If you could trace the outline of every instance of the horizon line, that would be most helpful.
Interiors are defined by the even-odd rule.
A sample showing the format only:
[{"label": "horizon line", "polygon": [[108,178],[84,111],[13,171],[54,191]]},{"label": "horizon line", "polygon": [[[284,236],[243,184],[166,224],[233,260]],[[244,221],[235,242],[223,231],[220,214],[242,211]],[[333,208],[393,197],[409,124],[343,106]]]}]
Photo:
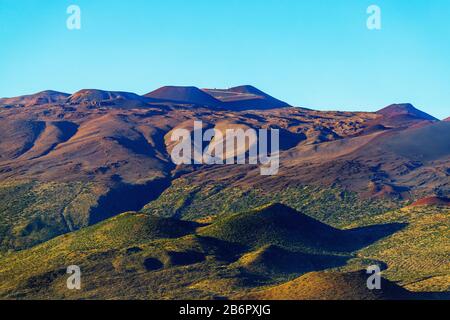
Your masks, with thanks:
[{"label": "horizon line", "polygon": [[[33,93],[29,93],[16,96],[4,97],[0,97],[0,100],[5,99],[12,99],[21,97],[37,95],[38,94],[48,92],[53,92],[67,95],[71,96],[81,91],[86,90],[93,90],[107,92],[112,92],[129,93],[137,95],[143,97],[147,94],[159,89],[167,87],[184,88],[194,88],[198,89],[202,91],[209,90],[226,90],[239,87],[252,87],[263,92],[263,93],[268,94],[264,91],[253,85],[248,84],[242,85],[231,86],[227,88],[203,88],[193,85],[172,85],[168,84],[159,87],[146,93],[141,94],[134,91],[110,90],[94,88],[82,88],[78,90],[71,93],[65,91],[61,91],[52,89],[47,89],[39,91]],[[424,112],[421,107],[416,107],[414,103],[408,102],[396,102],[385,105],[374,111],[353,110],[331,109],[325,107],[315,106],[308,106],[296,105],[286,102],[289,108],[290,107],[308,109],[310,110],[326,112],[346,112],[369,113],[376,113],[381,110],[387,107],[395,105],[410,105],[420,111]],[[441,119],[432,115],[426,111],[426,113],[438,120],[443,121],[450,118],[450,117],[445,117]],[[275,99],[279,100],[278,98],[274,97]]]}]

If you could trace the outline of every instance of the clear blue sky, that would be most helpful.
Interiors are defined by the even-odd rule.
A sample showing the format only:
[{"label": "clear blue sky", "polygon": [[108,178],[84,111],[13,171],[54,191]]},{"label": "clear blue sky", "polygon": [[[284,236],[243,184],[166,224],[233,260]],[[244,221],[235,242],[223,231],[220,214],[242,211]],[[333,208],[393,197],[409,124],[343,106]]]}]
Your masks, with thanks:
[{"label": "clear blue sky", "polygon": [[[323,109],[360,110],[376,110],[391,103],[408,102],[439,118],[450,116],[450,1],[446,0],[168,0],[110,0],[0,0],[0,97],[13,96],[51,89],[70,93],[83,88],[130,91],[143,94],[163,85],[194,85],[200,87],[227,87],[244,84],[251,84],[294,105]],[[382,9],[382,31],[371,31],[366,28],[366,8],[375,3]],[[66,9],[71,4],[79,5],[82,12],[82,30],[72,32],[66,28]]]}]

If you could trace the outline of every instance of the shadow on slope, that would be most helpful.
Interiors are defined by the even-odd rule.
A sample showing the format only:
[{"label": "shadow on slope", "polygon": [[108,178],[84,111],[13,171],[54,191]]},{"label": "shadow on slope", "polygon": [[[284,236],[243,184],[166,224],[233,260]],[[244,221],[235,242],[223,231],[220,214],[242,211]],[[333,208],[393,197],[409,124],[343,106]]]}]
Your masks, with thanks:
[{"label": "shadow on slope", "polygon": [[269,245],[275,245],[287,248],[317,253],[332,252],[353,252],[366,246],[403,228],[406,225],[397,223],[378,226],[373,226],[350,230],[341,230],[331,227],[282,204],[272,204],[254,210],[223,217],[211,225],[201,229],[199,233],[204,236],[213,237],[222,240],[243,245],[254,250]]},{"label": "shadow on slope", "polygon": [[381,290],[369,290],[367,287],[367,281],[368,275],[363,271],[347,273],[331,272],[311,272],[289,282],[261,291],[238,296],[235,298],[246,300],[388,300],[411,299],[415,295],[392,282],[382,278]]},{"label": "shadow on slope", "polygon": [[76,134],[78,129],[78,125],[74,123],[66,121],[57,121],[59,122],[45,123],[45,127],[42,133],[36,142],[31,150],[32,154],[31,160],[38,158],[43,157],[47,155],[55,149],[58,145],[66,142],[72,138]]},{"label": "shadow on slope", "polygon": [[[311,271],[317,271],[344,265],[348,258],[348,249],[355,246],[364,229],[346,231],[335,229],[283,205],[275,204],[247,212],[222,218],[207,226],[194,222],[161,218],[149,215],[129,212],[49,241],[35,247],[0,259],[0,297],[10,297],[20,295],[27,297],[68,297],[64,286],[66,279],[61,271],[64,266],[75,264],[83,267],[83,274],[89,286],[82,292],[75,292],[73,297],[86,298],[90,296],[116,298],[152,297],[157,299],[165,297],[189,297],[231,296],[239,292],[261,286],[273,285]],[[367,228],[366,232],[374,232],[373,238],[386,235],[388,229]],[[220,287],[227,283],[233,287]],[[149,287],[156,291],[148,292]]]},{"label": "shadow on slope", "polygon": [[313,271],[316,271],[343,266],[346,264],[350,257],[346,256],[311,254],[287,250],[274,245],[269,245],[245,255],[239,260],[240,264],[247,270],[252,273],[277,275],[284,274],[302,274]]},{"label": "shadow on slope", "polygon": [[163,178],[153,180],[145,184],[140,185],[136,185],[121,183],[114,187],[105,195],[98,200],[98,205],[90,210],[89,224],[91,225],[128,211],[139,211],[148,203],[158,198],[163,191],[170,186],[170,179]]}]

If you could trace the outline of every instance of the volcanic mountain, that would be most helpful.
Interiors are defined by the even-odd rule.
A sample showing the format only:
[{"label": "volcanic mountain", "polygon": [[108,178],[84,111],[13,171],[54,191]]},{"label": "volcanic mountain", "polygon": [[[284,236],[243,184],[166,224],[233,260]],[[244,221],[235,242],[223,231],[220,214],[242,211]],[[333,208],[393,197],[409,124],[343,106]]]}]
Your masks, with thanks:
[{"label": "volcanic mountain", "polygon": [[108,91],[93,89],[83,89],[73,94],[67,99],[67,103],[71,105],[98,106],[106,107],[133,108],[142,108],[149,107],[148,103],[153,101],[151,99],[132,93],[128,92]]},{"label": "volcanic mountain", "polygon": [[205,89],[203,90],[223,102],[224,102],[224,107],[232,110],[259,110],[280,108],[289,107],[288,104],[273,97],[250,85],[229,88],[231,89]]},{"label": "volcanic mountain", "polygon": [[288,107],[288,104],[273,97],[252,86],[247,85],[224,89],[199,89],[195,87],[183,87],[167,86],[158,89],[145,95],[145,97],[154,99],[160,102],[168,102],[184,104],[190,104],[198,106],[206,106],[214,108],[219,108],[236,111],[249,110],[262,110]]},{"label": "volcanic mountain", "polygon": [[55,103],[60,103],[58,102],[64,103],[69,96],[69,94],[64,93],[55,91],[47,90],[34,94],[22,96],[11,98],[4,98],[0,99],[0,106],[22,106],[26,107],[29,106],[46,104]]},{"label": "volcanic mountain", "polygon": [[[349,272],[320,272],[352,263],[354,268],[387,261],[389,279],[401,278],[402,283],[424,290],[447,290],[445,244],[446,206],[421,207],[395,211],[418,199],[438,196],[417,203],[438,204],[450,196],[450,122],[439,121],[409,105],[392,105],[378,112],[320,111],[291,107],[251,86],[227,89],[200,89],[193,87],[164,87],[144,96],[123,92],[84,89],[72,95],[48,91],[34,95],[0,100],[0,269],[0,297],[87,297],[178,298],[204,298],[235,297],[237,293],[251,292],[261,298],[328,298],[336,291],[339,298],[396,298],[397,287],[389,282],[381,295],[366,292],[362,275]],[[175,129],[193,130],[194,119],[222,132],[228,129],[278,129],[280,134],[280,167],[277,176],[262,176],[258,165],[175,165],[170,157],[175,143],[171,137]],[[90,290],[69,293],[65,289],[66,265],[81,264]],[[395,254],[399,244],[416,246],[411,255]],[[325,289],[325,293],[303,290],[305,282]],[[230,153],[247,154],[248,148],[239,146]],[[417,265],[408,262],[418,255],[423,258]],[[400,265],[408,267],[408,272],[399,273]],[[423,242],[433,248],[424,252]],[[313,271],[307,278],[296,278]]]},{"label": "volcanic mountain", "polygon": [[195,87],[168,86],[165,86],[149,93],[143,96],[150,98],[158,100],[162,102],[166,102],[182,104],[190,104],[200,106],[206,106],[214,108],[220,107],[222,103],[207,93]]},{"label": "volcanic mountain", "polygon": [[431,196],[433,197],[428,197],[421,199],[418,200],[413,203],[412,203],[410,207],[428,206],[437,205],[446,206],[450,206],[450,199],[445,197]]},{"label": "volcanic mountain", "polygon": [[[437,193],[446,196],[450,191],[448,166],[450,153],[449,137],[450,123],[436,121],[408,105],[388,107],[378,113],[362,112],[321,111],[289,107],[250,85],[223,90],[203,90],[193,87],[164,87],[144,96],[123,92],[96,90],[82,90],[70,96],[50,91],[36,95],[1,100],[0,113],[0,178],[4,188],[0,188],[1,198],[11,200],[0,212],[7,219],[4,246],[15,248],[29,247],[31,241],[41,241],[62,233],[89,225],[126,211],[143,209],[167,216],[198,218],[208,214],[215,215],[230,207],[241,208],[244,195],[258,190],[259,204],[280,201],[272,197],[303,186],[325,189],[332,188],[354,193],[362,199],[383,199],[387,201],[422,198]],[[194,119],[202,120],[206,127],[224,131],[228,128],[278,128],[280,133],[280,172],[276,177],[261,176],[257,165],[196,166],[175,166],[170,157],[173,144],[171,133],[178,128],[192,129]],[[310,213],[327,221],[338,219],[339,214],[321,210]],[[272,109],[252,110],[250,101],[266,101]],[[385,121],[405,112],[408,122]],[[20,202],[20,208],[12,206],[16,197],[34,200]],[[345,201],[345,196],[338,194],[333,201]],[[25,102],[33,104],[33,108],[22,108]],[[176,189],[188,180],[190,186]],[[231,107],[226,106],[238,102],[244,105]],[[232,151],[247,153],[247,148]]]},{"label": "volcanic mountain", "polygon": [[382,118],[378,119],[376,123],[385,126],[390,127],[394,126],[395,127],[401,126],[405,127],[409,127],[413,125],[424,125],[430,122],[439,121],[439,120],[432,116],[416,108],[412,104],[406,103],[402,104],[393,104],[386,107],[376,112],[377,114],[382,115]]},{"label": "volcanic mountain", "polygon": [[[280,163],[279,178],[260,176],[259,168],[245,167],[240,168],[225,166],[211,170],[200,168],[187,176],[191,183],[202,185],[206,182],[214,184],[226,184],[230,189],[237,188],[249,191],[257,187],[268,192],[276,190],[280,192],[287,186],[304,185],[329,186],[342,186],[346,189],[359,193],[363,198],[397,199],[405,199],[428,196],[438,190],[446,195],[450,193],[450,184],[448,167],[450,154],[450,124],[446,122],[432,122],[420,126],[404,127],[404,122],[398,127],[384,128],[366,133],[366,129],[370,127],[375,119],[368,117],[357,131],[348,130],[343,122],[341,128],[335,125],[341,121],[334,117],[334,125],[326,126],[324,121],[321,126],[316,124],[309,127],[305,122],[299,126],[304,130],[297,132],[292,126],[288,132],[303,138],[280,154]],[[353,129],[359,120],[353,119]]]},{"label": "volcanic mountain", "polygon": [[67,102],[71,104],[79,104],[85,102],[97,102],[114,100],[118,99],[127,100],[136,100],[143,101],[146,99],[134,93],[124,92],[106,91],[102,90],[92,89],[83,89],[73,94],[68,98]]},{"label": "volcanic mountain", "polygon": [[378,111],[377,112],[377,113],[389,118],[401,116],[409,116],[425,120],[435,121],[439,120],[429,115],[428,114],[417,109],[411,104],[405,104],[394,104],[386,107]]},{"label": "volcanic mountain", "polygon": [[382,279],[381,290],[369,290],[367,287],[367,274],[363,271],[357,272],[342,273],[334,272],[313,272],[281,285],[258,292],[252,293],[237,297],[238,299],[251,300],[394,300],[411,298],[413,294],[390,281]]}]

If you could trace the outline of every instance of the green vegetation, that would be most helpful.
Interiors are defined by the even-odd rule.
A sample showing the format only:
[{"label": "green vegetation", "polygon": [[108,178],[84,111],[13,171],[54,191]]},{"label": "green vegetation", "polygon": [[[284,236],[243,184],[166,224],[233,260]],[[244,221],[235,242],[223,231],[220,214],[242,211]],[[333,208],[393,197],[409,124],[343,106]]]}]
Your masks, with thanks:
[{"label": "green vegetation", "polygon": [[307,186],[287,187],[281,190],[267,190],[260,188],[230,187],[213,183],[201,185],[192,185],[187,179],[177,179],[157,200],[148,204],[142,211],[168,217],[181,217],[185,219],[196,219],[213,215],[235,213],[259,207],[268,203],[281,203],[328,224],[338,227],[344,226],[363,217],[381,214],[391,209],[402,207],[401,203],[393,201],[368,199],[362,199],[355,193],[343,190],[337,187],[329,188],[324,188],[316,186]]},{"label": "green vegetation", "polygon": [[[327,189],[310,186],[291,187],[275,192],[259,189],[248,190],[213,184],[200,186],[191,186],[185,179],[177,179],[157,200],[148,204],[143,211],[157,216],[181,218],[191,220],[225,214],[234,213],[256,208],[267,203],[283,203],[321,221],[334,226],[340,227],[363,216],[379,214],[398,204],[372,200],[362,200],[354,193],[343,191],[337,188]],[[59,235],[79,229],[99,220],[109,217],[103,206],[98,213],[92,210],[101,205],[99,201],[108,192],[107,188],[91,183],[76,182],[66,183],[17,181],[17,182],[0,182],[0,252],[21,250],[49,240]]]},{"label": "green vegetation", "polygon": [[450,291],[450,207],[426,206],[422,207],[410,207],[390,212],[374,217],[363,218],[359,223],[350,225],[351,227],[374,224],[397,222],[407,222],[407,227],[386,238],[357,252],[359,257],[368,257],[382,261],[387,264],[387,269],[382,273],[386,278],[399,283],[406,288],[415,291],[443,292]]},{"label": "green vegetation", "polygon": [[0,251],[17,250],[28,248],[80,227],[87,225],[89,209],[96,202],[92,185],[80,183],[51,183],[19,182],[4,182],[0,184]]},{"label": "green vegetation", "polygon": [[[344,266],[347,260],[356,257],[344,243],[351,243],[355,248],[364,245],[360,238],[361,229],[343,231],[332,228],[282,205],[276,204],[237,214],[219,217],[212,224],[204,226],[197,223],[133,212],[122,214],[93,226],[60,236],[30,249],[8,254],[0,258],[0,298],[105,298],[170,299],[193,298],[208,299],[234,295],[286,282],[308,272]],[[82,291],[70,291],[65,288],[65,268],[73,264],[81,266],[84,286]],[[380,233],[370,241],[379,240]],[[317,240],[312,239],[315,232]]]},{"label": "green vegetation", "polygon": [[312,272],[284,284],[263,290],[247,294],[239,295],[235,298],[243,299],[262,300],[372,300],[395,299],[414,299],[415,295],[388,281],[382,278],[381,290],[368,290],[366,282],[368,277],[363,270],[358,272]]},{"label": "green vegetation", "polygon": [[[159,199],[148,205],[142,213],[128,212],[71,233],[78,226],[88,223],[90,208],[95,205],[101,190],[94,185],[77,183],[65,184],[26,182],[0,184],[0,194],[3,200],[0,206],[0,237],[3,251],[0,255],[0,298],[79,299],[112,299],[123,298],[146,299],[208,299],[228,297],[311,298],[304,289],[304,281],[315,278],[316,285],[351,298],[348,291],[327,288],[329,276],[340,285],[350,275],[350,282],[360,285],[360,277],[353,278],[354,272],[375,263],[386,266],[383,276],[391,282],[414,292],[449,292],[450,220],[450,208],[433,206],[386,210],[397,203],[360,199],[356,195],[336,188],[326,189],[309,186],[290,187],[273,193],[263,190],[241,190],[216,186],[189,186],[185,180],[177,180]],[[82,291],[66,290],[66,268],[70,265],[79,265],[82,270]],[[284,204],[265,204],[265,199],[277,199]],[[300,212],[286,206],[286,202],[304,210]],[[364,291],[356,291],[362,297],[373,298]],[[317,292],[318,298],[329,297],[329,293],[321,295]],[[24,249],[17,252],[5,249]],[[273,296],[276,291],[285,295]]]},{"label": "green vegetation", "polygon": [[343,232],[323,224],[284,205],[278,204],[260,207],[247,212],[229,215],[225,215],[215,220],[213,224],[200,230],[199,234],[238,244],[247,246],[253,249],[258,249],[267,245],[274,245],[312,252],[337,251],[345,251],[346,243],[349,239]]}]

